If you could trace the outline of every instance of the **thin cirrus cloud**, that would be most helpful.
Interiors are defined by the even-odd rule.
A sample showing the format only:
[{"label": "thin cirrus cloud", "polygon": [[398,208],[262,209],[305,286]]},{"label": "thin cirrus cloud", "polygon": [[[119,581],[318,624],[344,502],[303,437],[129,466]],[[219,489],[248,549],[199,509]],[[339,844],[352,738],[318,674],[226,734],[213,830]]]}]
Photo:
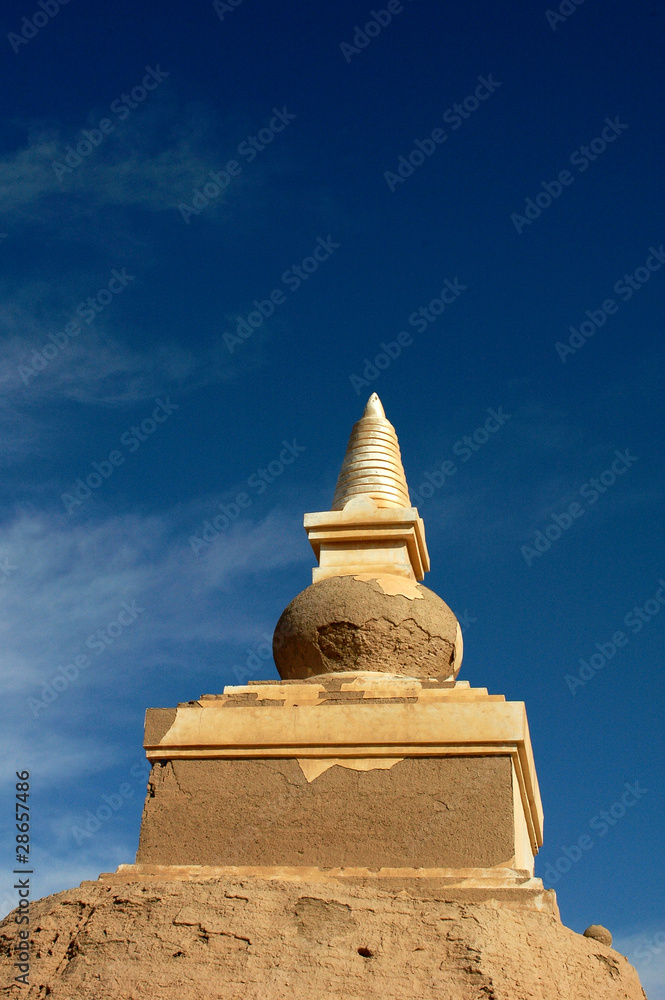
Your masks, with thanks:
[{"label": "thin cirrus cloud", "polygon": [[[145,764],[136,730],[136,710],[128,707],[132,694],[148,684],[158,702],[165,672],[188,690],[198,677],[202,691],[221,674],[232,681],[231,665],[241,659],[238,650],[261,641],[272,620],[256,591],[254,577],[261,553],[270,552],[270,560],[261,567],[263,578],[285,571],[305,558],[290,538],[295,518],[288,512],[276,509],[260,520],[241,523],[197,559],[186,541],[202,512],[200,502],[156,516],[131,514],[76,526],[44,514],[18,517],[3,533],[0,553],[16,569],[0,588],[0,634],[5,705],[15,722],[0,739],[3,758],[31,772],[40,800],[40,823],[51,832],[37,837],[36,878],[39,895],[60,890],[131,859],[135,844],[137,813],[143,799],[146,773],[128,777],[130,765]],[[86,808],[96,808],[102,792],[115,793],[120,780],[132,782],[132,808],[123,812],[121,827],[115,817],[82,848],[72,841],[72,828],[86,820]],[[82,652],[92,661],[34,718],[28,699],[40,700],[44,683]],[[85,640],[115,619],[123,601],[143,610],[104,654],[96,657]],[[0,892],[0,911],[10,910],[15,901]],[[7,768],[0,780],[11,785],[14,773]],[[70,801],[72,788],[81,790],[75,805]],[[124,738],[129,714],[132,739]],[[187,681],[181,677],[186,663]],[[64,803],[56,790],[63,789]]]},{"label": "thin cirrus cloud", "polygon": [[[203,386],[221,383],[235,376],[222,345],[214,344],[197,352],[188,351],[174,342],[159,344],[151,350],[134,349],[97,330],[83,333],[85,340],[71,341],[62,353],[35,375],[22,376],[33,363],[34,353],[50,342],[44,325],[28,339],[13,335],[0,343],[0,467],[14,468],[34,457],[51,457],[62,448],[63,420],[63,405],[83,405],[101,411],[133,407],[175,393],[181,401],[183,395]],[[31,486],[39,492],[43,484],[41,480]]]},{"label": "thin cirrus cloud", "polygon": [[127,150],[121,147],[115,154],[105,158],[100,153],[97,160],[82,163],[65,183],[58,181],[51,165],[55,157],[61,155],[67,143],[39,133],[32,136],[28,145],[0,160],[0,209],[8,227],[14,217],[23,223],[58,223],[60,214],[66,210],[68,214],[92,216],[104,206],[136,206],[155,211],[162,211],[176,207],[180,192],[187,189],[199,174],[205,173],[206,161],[197,155],[186,140],[157,153],[142,149]]},{"label": "thin cirrus cloud", "polygon": [[[106,767],[113,765],[124,756],[124,750],[106,745],[102,746],[95,738],[73,734],[61,726],[57,729],[53,727],[30,728],[26,727],[16,727],[13,733],[7,733],[0,738],[0,750],[3,760],[16,763],[20,769],[28,769],[39,775],[39,780],[45,788],[64,779],[75,780],[85,776],[103,773]],[[11,770],[7,767],[0,776],[3,785],[11,785],[15,779]]]},{"label": "thin cirrus cloud", "polygon": [[[148,350],[137,349],[98,329],[83,330],[77,340],[72,339],[58,355],[41,370],[37,370],[33,353],[50,344],[49,333],[62,329],[55,324],[33,324],[34,331],[30,337],[11,336],[0,343],[0,363],[3,373],[1,380],[5,401],[32,406],[52,400],[68,400],[89,405],[116,407],[131,406],[169,391],[179,392],[213,383],[232,376],[228,353],[220,343],[195,353],[182,348],[174,341],[158,343]],[[29,369],[34,365],[35,374],[31,375]]]},{"label": "thin cirrus cloud", "polygon": [[[237,615],[225,625],[223,641],[215,622],[218,608],[228,600],[228,586],[233,580],[235,604],[244,589],[250,591],[259,553],[270,552],[270,559],[262,568],[266,574],[302,562],[305,556],[290,538],[295,520],[291,512],[275,509],[258,521],[248,519],[216,542],[198,559],[187,541],[199,525],[201,511],[200,502],[158,515],[126,514],[75,526],[59,515],[21,515],[3,529],[0,553],[12,571],[0,586],[1,634],[4,651],[3,679],[6,691],[27,699],[58,665],[86,652],[86,638],[115,619],[124,601],[135,601],[145,611],[114,643],[116,649],[126,650],[133,666],[127,677],[128,684],[143,659],[154,664],[174,647],[193,642],[215,649],[254,640],[263,617],[259,606],[249,616]],[[105,683],[91,672],[89,683]]]},{"label": "thin cirrus cloud", "polygon": [[[0,217],[8,229],[13,223],[55,226],[65,231],[71,228],[72,220],[86,218],[93,221],[104,208],[138,208],[153,212],[171,212],[181,225],[178,204],[190,200],[194,188],[207,180],[210,171],[218,171],[233,155],[237,143],[252,126],[247,122],[220,123],[207,109],[200,106],[177,107],[174,101],[166,99],[160,106],[140,109],[68,173],[56,172],[52,164],[64,162],[68,146],[75,146],[82,137],[81,129],[96,127],[102,114],[92,114],[75,129],[45,122],[30,123],[23,145],[0,158]],[[284,152],[275,150],[270,157],[254,164],[217,197],[206,212],[206,218],[213,220],[224,217],[218,210],[220,206],[232,210],[242,207],[245,190],[253,202],[268,174],[289,169]]]}]

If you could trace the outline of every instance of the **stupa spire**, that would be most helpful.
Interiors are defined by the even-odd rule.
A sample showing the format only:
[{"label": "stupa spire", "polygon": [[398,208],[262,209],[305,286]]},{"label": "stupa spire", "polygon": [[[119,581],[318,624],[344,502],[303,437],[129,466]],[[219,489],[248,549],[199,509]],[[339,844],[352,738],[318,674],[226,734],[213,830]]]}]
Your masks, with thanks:
[{"label": "stupa spire", "polygon": [[378,395],[372,392],[361,416],[352,429],[330,510],[305,515],[304,525],[319,564],[313,571],[313,582],[336,576],[350,576],[370,572],[406,577],[414,581],[422,580],[429,567],[424,525],[416,509],[411,504],[398,441],[394,427],[387,419]]},{"label": "stupa spire", "polygon": [[372,393],[365,407],[362,417],[353,427],[337,483],[331,509],[335,511],[342,510],[352,500],[366,498],[372,499],[378,508],[409,508],[411,504],[398,441],[394,427],[386,418],[384,409],[377,394]]}]

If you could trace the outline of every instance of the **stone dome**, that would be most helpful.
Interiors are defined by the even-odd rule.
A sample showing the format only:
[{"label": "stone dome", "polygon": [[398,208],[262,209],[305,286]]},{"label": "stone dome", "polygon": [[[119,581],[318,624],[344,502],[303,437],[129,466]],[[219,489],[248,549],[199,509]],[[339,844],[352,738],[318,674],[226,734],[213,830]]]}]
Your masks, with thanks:
[{"label": "stone dome", "polygon": [[273,655],[281,679],[301,679],[330,672],[371,671],[420,678],[454,679],[459,672],[462,658],[462,634],[457,619],[445,602],[431,590],[404,577],[386,574],[375,575],[364,574],[356,576],[332,576],[312,584],[294,598],[280,617],[273,638]]}]

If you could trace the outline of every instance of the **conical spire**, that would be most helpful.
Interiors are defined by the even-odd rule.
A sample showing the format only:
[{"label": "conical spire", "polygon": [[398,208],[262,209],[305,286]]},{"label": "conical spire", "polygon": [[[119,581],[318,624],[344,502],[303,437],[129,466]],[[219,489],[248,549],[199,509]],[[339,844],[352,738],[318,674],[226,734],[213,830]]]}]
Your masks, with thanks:
[{"label": "conical spire", "polygon": [[410,508],[411,504],[397,437],[394,427],[387,419],[378,395],[374,392],[370,397],[361,418],[353,427],[333,498],[332,510],[342,510],[351,499],[364,496],[371,498],[379,508]]}]

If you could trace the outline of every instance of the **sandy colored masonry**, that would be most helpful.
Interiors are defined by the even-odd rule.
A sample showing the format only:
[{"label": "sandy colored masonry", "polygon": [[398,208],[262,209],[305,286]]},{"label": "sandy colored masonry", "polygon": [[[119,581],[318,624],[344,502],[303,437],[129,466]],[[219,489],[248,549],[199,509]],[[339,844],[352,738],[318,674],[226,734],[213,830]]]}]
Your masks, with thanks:
[{"label": "sandy colored masonry", "polygon": [[310,782],[294,758],[178,759],[153,765],[142,821],[137,861],[143,864],[188,864],[218,866],[293,866],[381,868],[490,868],[499,867],[532,870],[533,854],[519,833],[524,824],[520,805],[515,815],[514,774],[509,756],[407,757],[388,768],[351,769],[334,765]]},{"label": "sandy colored masonry", "polygon": [[445,891],[447,899],[470,903],[492,902],[525,910],[550,913],[560,920],[560,914],[554,891],[545,889],[540,878],[534,878],[528,871],[508,868],[381,868],[377,869],[342,867],[326,868],[311,866],[213,866],[145,864],[120,864],[115,872],[101,874],[98,881],[109,885],[120,885],[136,882],[184,881],[198,883],[221,879],[254,879],[298,883],[350,884],[354,886],[375,887],[397,893],[416,889],[420,893]]},{"label": "sandy colored masonry", "polygon": [[533,871],[534,856],[542,842],[542,809],[523,703],[511,703],[468,685],[368,673],[326,675],[306,681],[259,682],[224,688],[224,692],[170,709],[152,709],[147,712],[145,746],[153,768],[137,861],[162,864],[384,866],[510,867]]},{"label": "sandy colored masonry", "polygon": [[423,521],[411,504],[395,428],[387,419],[378,395],[372,392],[361,418],[353,427],[336,487],[331,510],[305,514],[304,525],[319,565],[312,572],[313,583],[332,577],[367,573],[395,575],[421,581],[430,568]]},{"label": "sandy colored masonry", "polygon": [[369,572],[402,575],[414,580],[422,580],[430,565],[425,538],[423,522],[415,508],[377,509],[370,503],[348,507],[344,510],[305,514],[304,525],[310,542],[320,566],[312,571],[313,583],[331,576],[360,574]]},{"label": "sandy colored masonry", "polygon": [[339,675],[336,683],[328,677],[302,682],[266,682],[225,688],[223,695],[209,697],[168,710],[147,710],[145,748],[149,761],[218,758],[309,758],[438,757],[507,755],[512,761],[533,854],[543,843],[543,812],[524,705],[460,684],[452,687],[399,677],[365,674]]}]

